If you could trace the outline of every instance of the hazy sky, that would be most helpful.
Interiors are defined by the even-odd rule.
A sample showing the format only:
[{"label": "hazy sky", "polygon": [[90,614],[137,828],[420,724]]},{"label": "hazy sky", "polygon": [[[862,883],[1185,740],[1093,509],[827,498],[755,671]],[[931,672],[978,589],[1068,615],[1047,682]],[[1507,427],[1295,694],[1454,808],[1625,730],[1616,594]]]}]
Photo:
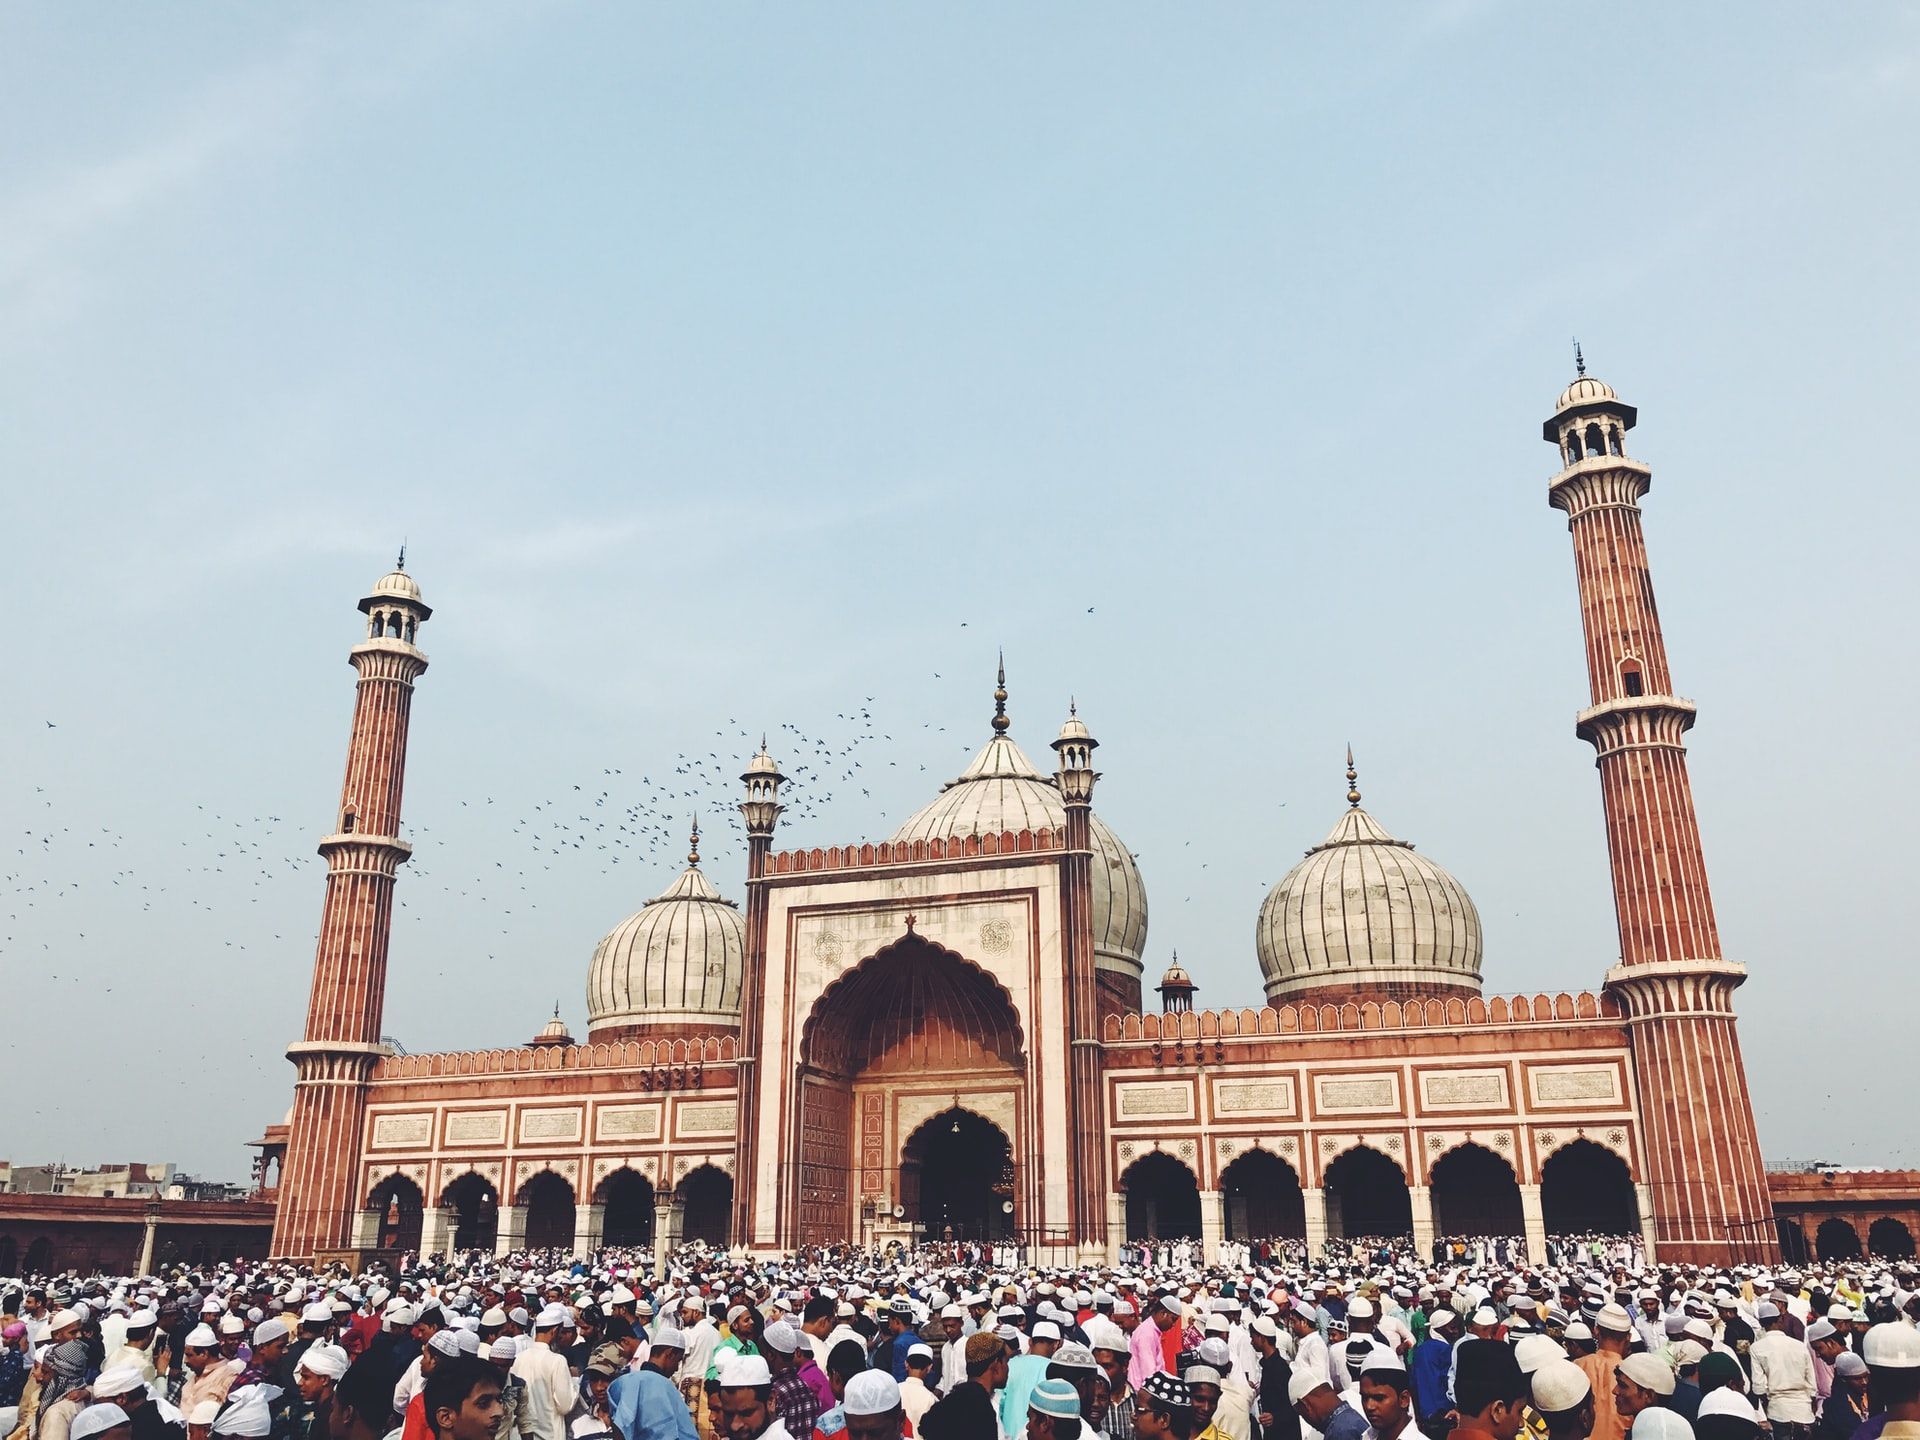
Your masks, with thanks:
[{"label": "hazy sky", "polygon": [[316,856],[341,783],[361,596],[402,541],[431,605],[405,807],[418,858],[402,875],[386,1026],[411,1051],[519,1042],[559,1003],[578,1034],[594,941],[677,873],[687,813],[705,814],[710,875],[740,897],[735,774],[763,727],[790,771],[828,745],[781,831],[785,844],[884,838],[986,739],[995,646],[1006,646],[1015,736],[1040,760],[1072,693],[1102,742],[1098,810],[1139,854],[1150,896],[1149,981],[1176,947],[1212,1005],[1258,1000],[1253,925],[1265,889],[1338,818],[1349,739],[1370,810],[1461,878],[1484,918],[1488,993],[1596,985],[1617,952],[1596,778],[1571,721],[1587,695],[1569,546],[1538,427],[1572,372],[1570,336],[1644,417],[1631,445],[1656,471],[1646,519],[1677,687],[1700,702],[1692,772],[1727,953],[1750,966],[1741,1029],[1769,1157],[1920,1163],[1920,1131],[1884,1118],[1912,1085],[1913,649],[1920,17],[1904,6],[1670,6],[401,5],[140,7],[12,4],[0,20],[0,522],[7,541],[0,999],[13,1065],[0,1156],[85,1163],[143,1157],[240,1178],[248,1140],[287,1109],[322,891]]}]

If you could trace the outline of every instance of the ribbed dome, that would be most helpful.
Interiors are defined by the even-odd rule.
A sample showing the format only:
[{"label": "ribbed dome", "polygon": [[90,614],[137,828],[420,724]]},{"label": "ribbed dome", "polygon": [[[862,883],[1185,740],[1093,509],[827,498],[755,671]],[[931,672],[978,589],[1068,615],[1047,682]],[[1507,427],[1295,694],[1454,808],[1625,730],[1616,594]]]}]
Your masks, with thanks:
[{"label": "ribbed dome", "polygon": [[417,601],[422,598],[422,593],[416,581],[404,571],[396,569],[380,578],[372,588],[371,595],[378,597],[395,597]]},{"label": "ribbed dome", "polygon": [[1262,907],[1256,930],[1257,951],[1270,1003],[1326,987],[1399,993],[1441,990],[1479,991],[1482,950],[1480,923],[1472,900],[1449,873],[1388,833],[1356,802],[1324,839],[1274,887]]},{"label": "ribbed dome", "polygon": [[[892,837],[895,843],[1066,826],[1065,805],[1052,778],[1040,774],[1009,735],[1000,732],[987,742],[958,778],[948,783],[937,798],[909,819]],[[1147,902],[1138,866],[1129,851],[1097,815],[1091,815],[1093,922],[1097,966],[1138,979],[1147,931]]]},{"label": "ribbed dome", "polygon": [[699,869],[696,855],[673,885],[611,931],[597,946],[590,966],[587,989],[589,1040],[604,1038],[608,1032],[635,1026],[713,1028],[738,1027],[745,951],[744,920],[737,906],[724,898]]},{"label": "ribbed dome", "polygon": [[1575,380],[1560,396],[1556,404],[1556,412],[1582,405],[1615,401],[1617,396],[1613,389],[1603,381],[1583,375]]}]

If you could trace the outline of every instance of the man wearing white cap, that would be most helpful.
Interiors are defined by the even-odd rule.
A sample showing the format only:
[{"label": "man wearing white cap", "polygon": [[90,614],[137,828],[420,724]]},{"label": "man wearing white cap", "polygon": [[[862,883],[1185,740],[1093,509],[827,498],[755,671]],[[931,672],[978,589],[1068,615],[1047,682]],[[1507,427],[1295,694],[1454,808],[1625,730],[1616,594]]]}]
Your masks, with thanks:
[{"label": "man wearing white cap", "polygon": [[1592,1440],[1624,1440],[1628,1423],[1616,1407],[1614,1376],[1631,1343],[1632,1321],[1621,1306],[1609,1303],[1600,1308],[1593,1322],[1596,1347],[1593,1353],[1577,1357],[1574,1362],[1585,1372],[1591,1385],[1596,1415]]},{"label": "man wearing white cap", "polygon": [[188,1375],[180,1393],[179,1409],[190,1414],[202,1401],[223,1404],[240,1369],[238,1362],[228,1361],[219,1354],[217,1336],[209,1326],[201,1323],[188,1332],[183,1341],[183,1363]]},{"label": "man wearing white cap", "polygon": [[1586,1440],[1592,1430],[1594,1411],[1591,1384],[1584,1371],[1570,1360],[1551,1358],[1533,1371],[1530,1383],[1533,1404],[1548,1429],[1550,1440]]},{"label": "man wearing white cap", "polygon": [[726,1440],[792,1440],[772,1407],[772,1374],[763,1356],[735,1351],[724,1357],[717,1373],[714,1405],[716,1434]]},{"label": "man wearing white cap", "polygon": [[146,1381],[136,1366],[128,1365],[104,1371],[94,1381],[92,1392],[95,1400],[112,1402],[125,1412],[130,1423],[132,1440],[172,1440],[180,1434],[180,1426],[169,1422],[154,1403]]},{"label": "man wearing white cap", "polygon": [[842,1406],[845,1415],[847,1440],[901,1440],[904,1427],[904,1412],[899,1384],[885,1370],[866,1370],[851,1378],[846,1385]]},{"label": "man wearing white cap", "polygon": [[910,1346],[906,1359],[908,1378],[900,1383],[901,1405],[908,1422],[918,1431],[921,1418],[940,1397],[927,1382],[935,1362],[932,1347],[922,1342]]},{"label": "man wearing white cap", "polygon": [[1762,1301],[1757,1309],[1763,1332],[1750,1349],[1751,1388],[1756,1403],[1764,1408],[1774,1440],[1800,1440],[1814,1421],[1813,1401],[1816,1379],[1808,1346],[1785,1331],[1785,1315],[1773,1301]]},{"label": "man wearing white cap", "polygon": [[131,1424],[126,1414],[117,1405],[101,1402],[85,1407],[74,1417],[69,1432],[70,1440],[130,1440]]},{"label": "man wearing white cap", "polygon": [[615,1429],[626,1440],[695,1440],[697,1433],[690,1409],[673,1376],[684,1358],[687,1337],[668,1320],[656,1325],[646,1362],[617,1376],[609,1390],[608,1403]]},{"label": "man wearing white cap", "polygon": [[300,1402],[292,1411],[292,1433],[296,1440],[328,1440],[335,1390],[349,1366],[349,1358],[343,1349],[322,1341],[308,1346],[295,1365],[295,1380]]},{"label": "man wearing white cap", "polygon": [[128,1316],[124,1329],[124,1340],[117,1350],[108,1351],[102,1365],[103,1370],[130,1366],[140,1371],[144,1380],[151,1384],[157,1377],[156,1358],[152,1353],[157,1331],[157,1317],[154,1311],[143,1310]]},{"label": "man wearing white cap", "polygon": [[528,1393],[526,1440],[566,1440],[566,1422],[574,1400],[574,1385],[567,1362],[553,1347],[560,1330],[570,1317],[563,1306],[551,1305],[542,1309],[533,1322],[534,1342],[515,1361],[511,1372],[526,1384]]}]

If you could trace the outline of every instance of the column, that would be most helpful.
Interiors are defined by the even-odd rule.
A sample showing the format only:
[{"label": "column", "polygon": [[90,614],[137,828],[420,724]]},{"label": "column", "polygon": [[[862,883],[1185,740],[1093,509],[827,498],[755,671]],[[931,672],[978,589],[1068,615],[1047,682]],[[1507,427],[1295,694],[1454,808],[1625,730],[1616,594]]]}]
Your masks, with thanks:
[{"label": "column", "polygon": [[455,1212],[450,1209],[436,1206],[428,1206],[423,1209],[420,1253],[423,1260],[432,1255],[450,1253],[457,1220]]},{"label": "column", "polygon": [[1224,1236],[1224,1194],[1218,1190],[1201,1190],[1199,1194],[1201,1209],[1203,1257],[1206,1265],[1218,1264],[1221,1242]]},{"label": "column", "polygon": [[361,1249],[378,1249],[383,1212],[376,1209],[360,1209],[352,1212],[348,1238],[348,1244]]},{"label": "column", "polygon": [[653,1241],[655,1280],[665,1280],[669,1269],[669,1255],[673,1242],[673,1230],[674,1202],[670,1195],[656,1197],[654,1208]]},{"label": "column", "polygon": [[1107,1251],[1109,1264],[1119,1264],[1121,1247],[1129,1237],[1125,1236],[1125,1192],[1115,1190],[1108,1193],[1107,1202],[1108,1223],[1107,1228]]},{"label": "column", "polygon": [[1437,1230],[1431,1186],[1409,1186],[1414,1250],[1424,1264],[1431,1259]]},{"label": "column", "polygon": [[1521,1201],[1527,1258],[1533,1265],[1541,1265],[1547,1262],[1546,1231],[1541,1196],[1541,1186],[1537,1184],[1521,1184],[1519,1188]]},{"label": "column", "polygon": [[150,1208],[145,1212],[143,1233],[136,1275],[142,1277],[152,1274],[155,1255],[159,1214],[158,1209]]},{"label": "column", "polygon": [[1650,1266],[1656,1262],[1656,1230],[1651,1185],[1644,1183],[1635,1183],[1634,1189],[1644,1250],[1644,1263]]},{"label": "column", "polygon": [[601,1247],[604,1231],[605,1206],[601,1204],[576,1205],[576,1227],[573,1244],[576,1256],[588,1258]]},{"label": "column", "polygon": [[1323,1188],[1303,1188],[1306,1241],[1309,1257],[1317,1257],[1322,1251],[1328,1238],[1328,1198]]},{"label": "column", "polygon": [[528,1209],[525,1205],[499,1208],[495,1252],[496,1256],[504,1256],[513,1251],[524,1249],[528,1218]]}]

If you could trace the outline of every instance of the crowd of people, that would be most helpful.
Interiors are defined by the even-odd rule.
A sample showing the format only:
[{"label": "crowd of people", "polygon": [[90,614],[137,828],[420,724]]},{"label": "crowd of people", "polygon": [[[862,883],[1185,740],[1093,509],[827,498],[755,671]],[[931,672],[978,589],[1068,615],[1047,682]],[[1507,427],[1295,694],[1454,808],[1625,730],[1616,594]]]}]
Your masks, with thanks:
[{"label": "crowd of people", "polygon": [[1197,1243],[1124,1245],[1113,1265],[1032,1266],[995,1247],[805,1251],[775,1258],[683,1247],[657,1275],[651,1251],[412,1257],[357,1274],[245,1261],[144,1277],[0,1276],[0,1440],[1074,1440],[1606,1440],[1920,1440],[1920,1274],[1910,1262],[1827,1262],[1813,1269],[1642,1265],[1631,1242],[1569,1236],[1538,1266],[1499,1246],[1444,1242],[1422,1257],[1402,1243],[1337,1242],[1311,1258],[1297,1242],[1228,1243],[1209,1259]]}]

